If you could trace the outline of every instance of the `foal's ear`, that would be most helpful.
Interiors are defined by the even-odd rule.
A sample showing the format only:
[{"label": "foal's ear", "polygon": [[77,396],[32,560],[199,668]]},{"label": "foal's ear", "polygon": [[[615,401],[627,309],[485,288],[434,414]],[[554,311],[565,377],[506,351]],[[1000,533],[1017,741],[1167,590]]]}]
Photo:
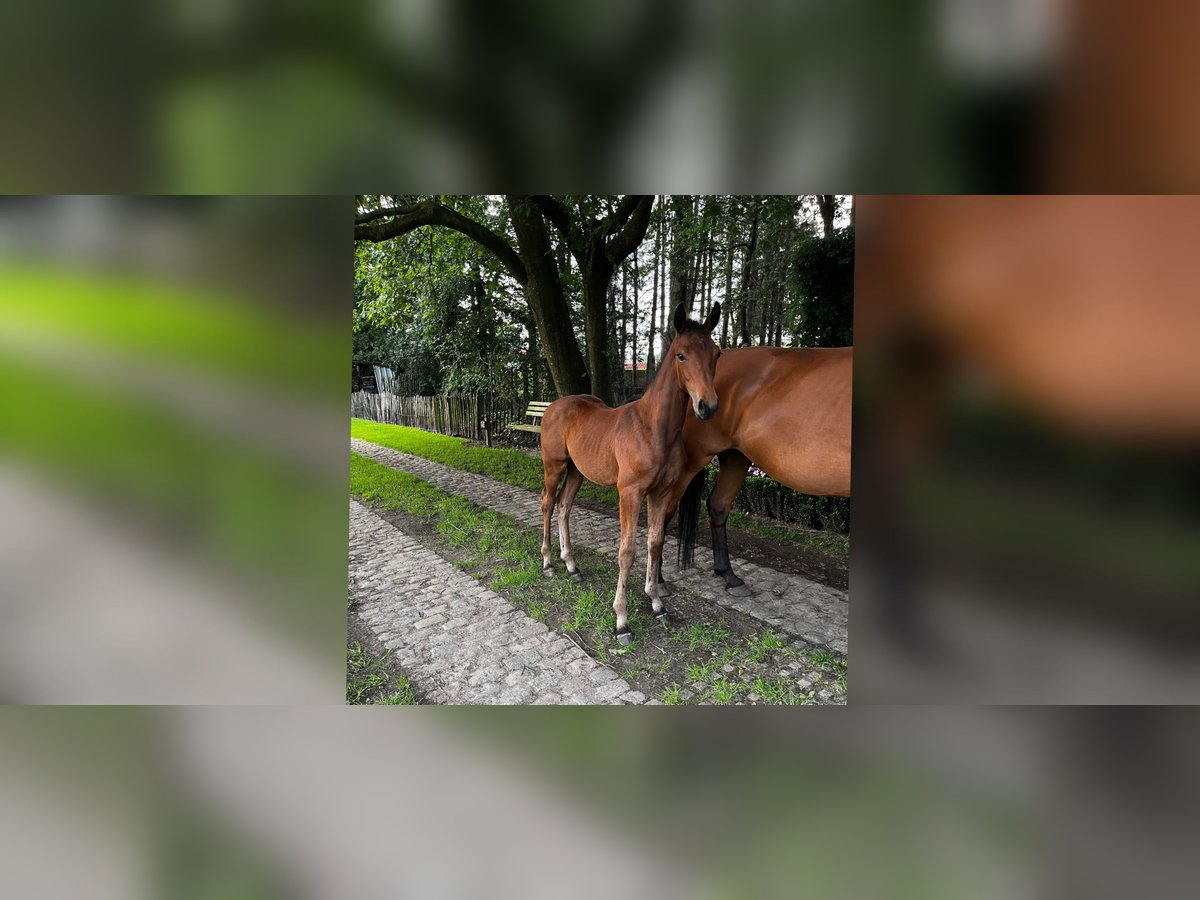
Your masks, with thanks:
[{"label": "foal's ear", "polygon": [[673,324],[675,332],[678,334],[687,320],[687,317],[684,305],[681,303],[676,308],[673,315]]},{"label": "foal's ear", "polygon": [[714,304],[704,324],[707,331],[711,334],[719,322],[721,307],[719,302]]}]

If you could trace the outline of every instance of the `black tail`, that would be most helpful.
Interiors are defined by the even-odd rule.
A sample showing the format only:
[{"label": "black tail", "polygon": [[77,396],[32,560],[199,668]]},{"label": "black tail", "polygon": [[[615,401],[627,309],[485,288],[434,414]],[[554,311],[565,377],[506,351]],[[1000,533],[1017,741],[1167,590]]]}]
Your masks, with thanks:
[{"label": "black tail", "polygon": [[692,480],[681,499],[678,509],[678,564],[681,569],[690,568],[693,564],[694,549],[700,511],[701,499],[706,483],[706,470],[702,469]]}]

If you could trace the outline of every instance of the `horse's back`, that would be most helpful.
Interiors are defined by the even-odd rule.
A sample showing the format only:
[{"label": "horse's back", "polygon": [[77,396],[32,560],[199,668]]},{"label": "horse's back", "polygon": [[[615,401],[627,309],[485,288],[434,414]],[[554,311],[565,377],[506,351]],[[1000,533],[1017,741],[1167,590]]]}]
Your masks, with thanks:
[{"label": "horse's back", "polygon": [[853,347],[840,348],[746,348],[727,352],[717,370],[717,390],[731,443],[779,481],[808,494],[849,494]]}]

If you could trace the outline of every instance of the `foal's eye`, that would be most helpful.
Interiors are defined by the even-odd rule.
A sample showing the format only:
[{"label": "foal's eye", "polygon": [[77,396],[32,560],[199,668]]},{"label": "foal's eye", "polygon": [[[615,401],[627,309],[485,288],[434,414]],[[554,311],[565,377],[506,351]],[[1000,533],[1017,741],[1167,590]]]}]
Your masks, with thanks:
[{"label": "foal's eye", "polygon": [[686,361],[686,357],[682,352],[678,352],[677,355],[678,360],[682,361]]}]

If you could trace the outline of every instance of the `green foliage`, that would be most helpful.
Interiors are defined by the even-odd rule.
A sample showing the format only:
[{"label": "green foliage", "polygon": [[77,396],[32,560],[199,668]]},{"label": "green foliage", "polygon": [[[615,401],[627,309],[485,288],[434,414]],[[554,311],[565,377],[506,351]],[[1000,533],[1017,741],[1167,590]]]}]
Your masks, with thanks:
[{"label": "green foliage", "polygon": [[793,289],[798,299],[793,330],[798,345],[822,347],[848,346],[853,344],[853,295],[855,238],[853,228],[846,228],[827,237],[819,238],[812,236],[801,242],[795,253],[793,269]]},{"label": "green foliage", "polygon": [[[359,242],[355,248],[354,360],[388,366],[402,376],[406,391],[427,394],[487,391],[513,394],[528,338],[529,313],[522,294],[492,255],[466,236],[446,228],[423,228],[382,243]],[[487,196],[438,198],[447,205],[503,235],[508,226],[502,210]],[[360,202],[372,203],[373,198],[360,198]]]}]

